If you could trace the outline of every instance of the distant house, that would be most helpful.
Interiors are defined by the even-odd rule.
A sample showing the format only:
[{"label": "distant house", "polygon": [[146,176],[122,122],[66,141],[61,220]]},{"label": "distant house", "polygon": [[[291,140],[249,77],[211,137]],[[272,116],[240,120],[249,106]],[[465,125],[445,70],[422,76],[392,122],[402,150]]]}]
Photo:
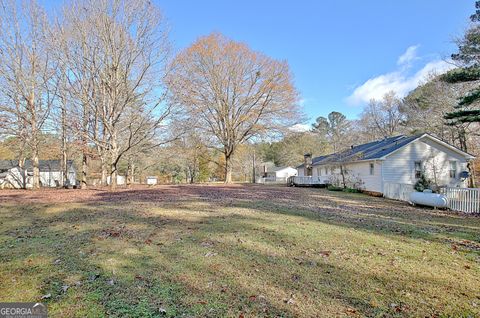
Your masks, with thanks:
[{"label": "distant house", "polygon": [[297,169],[288,166],[286,167],[270,167],[264,166],[264,171],[263,176],[260,181],[260,182],[264,181],[265,182],[286,182],[289,177],[298,175],[297,174]]},{"label": "distant house", "polygon": [[343,185],[343,180],[348,187],[355,187],[374,192],[383,193],[387,183],[405,184],[414,185],[422,174],[440,186],[466,187],[467,163],[475,157],[428,134],[422,134],[413,136],[397,136],[360,145],[354,146],[347,150],[333,154],[312,158],[306,155],[304,163],[297,167],[299,176],[310,176],[322,184],[332,184]]},{"label": "distant house", "polygon": [[[33,166],[31,160],[26,160],[23,169],[19,167],[17,160],[0,160],[0,188],[31,188],[33,185]],[[40,187],[55,187],[62,186],[63,174],[61,167],[61,160],[39,160],[40,180]],[[76,181],[76,170],[73,161],[69,160],[67,163],[67,175],[65,179],[65,183],[71,185],[75,185]]]},{"label": "distant house", "polygon": [[[117,175],[116,178],[117,182],[115,183],[118,185],[125,185],[126,183],[126,177],[121,175]],[[110,185],[111,183],[111,176],[107,176],[107,185]]]}]

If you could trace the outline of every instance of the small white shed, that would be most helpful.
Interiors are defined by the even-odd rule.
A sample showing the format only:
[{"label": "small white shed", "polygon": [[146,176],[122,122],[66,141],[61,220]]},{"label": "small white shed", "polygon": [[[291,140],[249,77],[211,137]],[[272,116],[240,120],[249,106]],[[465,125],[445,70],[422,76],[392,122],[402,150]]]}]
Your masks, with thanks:
[{"label": "small white shed", "polygon": [[286,182],[289,177],[298,175],[297,174],[297,169],[288,166],[286,167],[279,167],[265,168],[264,174],[260,181],[261,182]]},{"label": "small white shed", "polygon": [[146,180],[147,185],[156,185],[158,182],[158,178],[155,176],[148,176],[147,175]]}]

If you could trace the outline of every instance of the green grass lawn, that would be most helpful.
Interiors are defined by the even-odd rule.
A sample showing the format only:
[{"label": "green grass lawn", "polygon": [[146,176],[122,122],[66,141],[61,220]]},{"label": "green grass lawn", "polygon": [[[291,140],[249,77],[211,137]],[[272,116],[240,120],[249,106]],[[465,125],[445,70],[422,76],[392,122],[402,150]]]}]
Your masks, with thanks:
[{"label": "green grass lawn", "polygon": [[414,208],[406,204],[368,196],[315,189],[237,185],[233,186],[163,186],[114,192],[90,190],[45,190],[40,192],[4,191],[0,193],[0,301],[44,301],[51,317],[362,317],[480,317],[480,218],[427,209]]}]

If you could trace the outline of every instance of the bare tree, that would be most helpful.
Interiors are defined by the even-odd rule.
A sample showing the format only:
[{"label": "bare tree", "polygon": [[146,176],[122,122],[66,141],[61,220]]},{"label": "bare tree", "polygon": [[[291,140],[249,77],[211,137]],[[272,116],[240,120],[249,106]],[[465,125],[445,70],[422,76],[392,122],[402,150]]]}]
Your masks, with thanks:
[{"label": "bare tree", "polygon": [[225,160],[225,183],[232,182],[232,166],[231,161],[238,145],[256,137],[261,137],[271,133],[278,132],[298,122],[300,117],[297,106],[298,94],[292,82],[290,71],[287,62],[277,61],[251,49],[245,44],[232,41],[220,34],[212,34],[201,38],[177,56],[173,64],[173,69],[166,82],[171,94],[170,102],[181,106],[188,118],[193,119],[197,128],[215,137],[216,143],[222,150]]},{"label": "bare tree", "polygon": [[[51,58],[51,52],[47,37],[49,25],[45,11],[34,1],[0,0],[0,60],[0,110],[3,118],[2,129],[5,134],[15,136],[22,141],[22,152],[29,147],[33,168],[33,188],[37,189],[40,185],[39,162],[39,147],[42,131],[47,128],[50,111],[55,97],[55,85],[51,83],[54,79],[55,62]],[[19,162],[21,167],[24,160],[24,154],[20,154]]]},{"label": "bare tree", "polygon": [[437,137],[458,147],[464,151],[471,151],[476,149],[479,133],[479,124],[473,123],[449,123],[445,120],[445,116],[449,113],[453,111],[458,102],[457,100],[469,92],[477,83],[449,83],[442,81],[440,76],[432,74],[425,83],[419,86],[403,99],[401,110],[405,118],[405,129],[413,133],[418,133],[427,132],[433,134]]},{"label": "bare tree", "polygon": [[166,70],[169,53],[168,33],[161,12],[151,1],[145,0],[128,1],[124,0],[78,0],[65,8],[63,18],[58,25],[61,40],[62,62],[68,75],[70,94],[81,113],[82,141],[84,145],[84,164],[82,186],[86,181],[86,156],[90,148],[95,147],[111,180],[111,188],[115,189],[119,161],[133,149],[138,149],[145,144],[149,147],[165,143],[166,118],[170,115],[171,108],[163,103],[163,94],[159,94]]},{"label": "bare tree", "polygon": [[361,115],[361,123],[368,126],[377,139],[391,137],[402,132],[402,124],[404,120],[404,116],[400,109],[401,107],[401,101],[394,92],[389,92],[383,96],[382,100],[378,101],[379,100],[372,99]]}]

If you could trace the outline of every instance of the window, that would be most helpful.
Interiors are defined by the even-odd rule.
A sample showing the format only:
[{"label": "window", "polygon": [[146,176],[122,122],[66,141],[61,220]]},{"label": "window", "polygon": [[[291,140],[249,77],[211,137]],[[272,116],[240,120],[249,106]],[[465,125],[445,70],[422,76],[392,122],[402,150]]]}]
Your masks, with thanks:
[{"label": "window", "polygon": [[455,161],[450,161],[450,167],[449,172],[450,178],[456,178],[457,172],[457,162]]},{"label": "window", "polygon": [[328,175],[328,170],[326,166],[325,169],[325,175]]},{"label": "window", "polygon": [[370,175],[374,175],[374,163],[370,163]]},{"label": "window", "polygon": [[422,162],[420,161],[415,161],[415,178],[417,178],[417,179],[421,177],[423,169],[422,168]]},{"label": "window", "polygon": [[317,168],[317,175],[320,176],[321,176],[322,172],[321,173],[321,168]]}]

